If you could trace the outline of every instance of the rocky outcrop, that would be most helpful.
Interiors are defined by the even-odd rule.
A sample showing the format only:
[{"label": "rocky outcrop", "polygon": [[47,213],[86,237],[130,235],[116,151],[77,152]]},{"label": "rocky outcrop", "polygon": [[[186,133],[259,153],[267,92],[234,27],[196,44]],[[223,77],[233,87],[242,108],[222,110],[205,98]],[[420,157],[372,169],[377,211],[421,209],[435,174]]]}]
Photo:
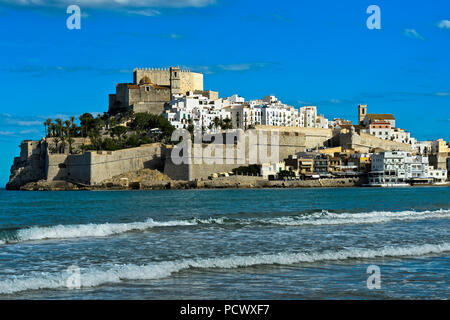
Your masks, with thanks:
[{"label": "rocky outcrop", "polygon": [[50,181],[44,180],[39,180],[41,181],[27,183],[19,188],[19,190],[24,191],[64,191],[85,190],[90,190],[90,189],[70,182],[59,180]]},{"label": "rocky outcrop", "polygon": [[172,179],[157,170],[145,169],[140,170],[131,172],[124,173],[113,177],[113,178],[104,180],[101,184],[101,187],[105,188],[120,189],[161,189],[168,188],[173,181]]}]

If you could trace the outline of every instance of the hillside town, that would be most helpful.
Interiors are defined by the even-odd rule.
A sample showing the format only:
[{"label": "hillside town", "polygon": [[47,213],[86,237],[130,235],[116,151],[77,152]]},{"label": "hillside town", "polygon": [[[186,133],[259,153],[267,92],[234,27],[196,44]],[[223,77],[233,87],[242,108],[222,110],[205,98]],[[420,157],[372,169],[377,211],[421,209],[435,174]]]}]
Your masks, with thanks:
[{"label": "hillside town", "polygon": [[[97,185],[118,175],[147,168],[158,170],[170,179],[190,181],[211,180],[230,177],[256,177],[270,181],[302,181],[344,179],[358,179],[359,185],[383,187],[419,185],[445,185],[449,179],[450,145],[442,139],[431,141],[419,141],[398,124],[402,123],[392,114],[369,113],[368,105],[362,104],[355,106],[355,121],[338,118],[329,119],[318,113],[317,106],[303,106],[295,107],[284,103],[275,95],[268,95],[260,99],[248,100],[236,94],[222,99],[217,91],[203,90],[203,74],[175,67],[165,68],[138,68],[133,71],[133,83],[120,83],[116,85],[116,92],[109,95],[109,110],[102,115],[83,114],[78,121],[73,117],[67,121],[49,119],[44,123],[47,135],[40,141],[24,141],[21,146],[21,156],[14,160],[9,188],[17,188],[26,183],[39,180],[52,181],[69,181],[86,185]],[[192,163],[185,166],[175,166],[170,155],[173,146],[170,138],[175,129],[184,129],[192,133],[221,134],[228,130],[280,131],[279,161],[273,162],[257,161],[253,163],[247,158],[232,165],[217,163],[199,165]],[[202,148],[207,148],[208,144],[202,141]]]}]

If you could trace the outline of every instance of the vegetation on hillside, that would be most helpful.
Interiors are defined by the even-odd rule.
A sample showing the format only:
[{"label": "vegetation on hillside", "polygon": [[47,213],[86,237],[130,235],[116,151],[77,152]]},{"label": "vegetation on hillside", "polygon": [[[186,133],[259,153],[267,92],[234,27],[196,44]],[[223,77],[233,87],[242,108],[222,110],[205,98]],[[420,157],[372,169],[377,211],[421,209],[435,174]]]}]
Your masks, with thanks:
[{"label": "vegetation on hillside", "polygon": [[65,153],[68,149],[69,153],[74,153],[73,143],[75,138],[89,138],[90,144],[80,146],[81,151],[92,150],[104,150],[111,151],[128,148],[137,147],[143,144],[158,142],[167,142],[175,129],[168,120],[159,115],[144,113],[138,113],[134,114],[131,110],[123,113],[112,116],[107,113],[95,117],[89,113],[85,113],[78,118],[72,117],[68,120],[64,121],[59,118],[54,121],[48,118],[44,123],[47,138],[52,138],[54,145],[51,152],[56,153]]}]

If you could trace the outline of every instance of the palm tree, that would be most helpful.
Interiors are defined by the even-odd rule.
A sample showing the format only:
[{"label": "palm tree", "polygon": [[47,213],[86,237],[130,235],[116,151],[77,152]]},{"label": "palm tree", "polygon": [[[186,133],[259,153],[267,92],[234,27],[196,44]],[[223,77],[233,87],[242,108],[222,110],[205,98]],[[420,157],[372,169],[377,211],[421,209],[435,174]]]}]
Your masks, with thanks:
[{"label": "palm tree", "polygon": [[75,123],[76,117],[72,116],[70,118],[70,126],[71,134],[72,136],[76,135],[76,125]]},{"label": "palm tree", "polygon": [[62,138],[62,132],[63,128],[62,121],[60,118],[56,118],[58,119],[55,119],[56,123],[56,128],[58,137],[61,138]]},{"label": "palm tree", "polygon": [[53,137],[54,133],[55,127],[53,123],[50,123],[48,126],[48,135],[49,137]]},{"label": "palm tree", "polygon": [[55,150],[58,154],[59,153],[58,146],[58,144],[60,140],[58,137],[55,137],[54,140],[55,146]]},{"label": "palm tree", "polygon": [[69,153],[72,153],[72,145],[73,139],[71,137],[71,126],[72,122],[69,120],[64,121],[65,129],[64,131],[66,132],[67,140],[69,144]]},{"label": "palm tree", "polygon": [[50,125],[52,124],[52,120],[53,119],[49,118],[44,122],[45,132],[46,137],[48,137],[50,134]]},{"label": "palm tree", "polygon": [[216,129],[219,127],[221,121],[219,117],[215,117],[213,120],[214,125]]}]

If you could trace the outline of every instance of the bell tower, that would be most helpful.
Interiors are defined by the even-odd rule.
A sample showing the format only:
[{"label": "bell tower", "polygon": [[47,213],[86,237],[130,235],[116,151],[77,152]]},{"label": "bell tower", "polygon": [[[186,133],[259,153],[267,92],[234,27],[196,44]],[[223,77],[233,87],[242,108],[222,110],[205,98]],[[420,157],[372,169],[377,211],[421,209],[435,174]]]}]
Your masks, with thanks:
[{"label": "bell tower", "polygon": [[181,92],[181,74],[180,76],[181,71],[179,67],[170,67],[170,81],[171,95],[178,94],[182,93]]},{"label": "bell tower", "polygon": [[358,107],[358,124],[361,124],[365,117],[366,117],[367,113],[367,105],[363,105],[359,104]]}]

